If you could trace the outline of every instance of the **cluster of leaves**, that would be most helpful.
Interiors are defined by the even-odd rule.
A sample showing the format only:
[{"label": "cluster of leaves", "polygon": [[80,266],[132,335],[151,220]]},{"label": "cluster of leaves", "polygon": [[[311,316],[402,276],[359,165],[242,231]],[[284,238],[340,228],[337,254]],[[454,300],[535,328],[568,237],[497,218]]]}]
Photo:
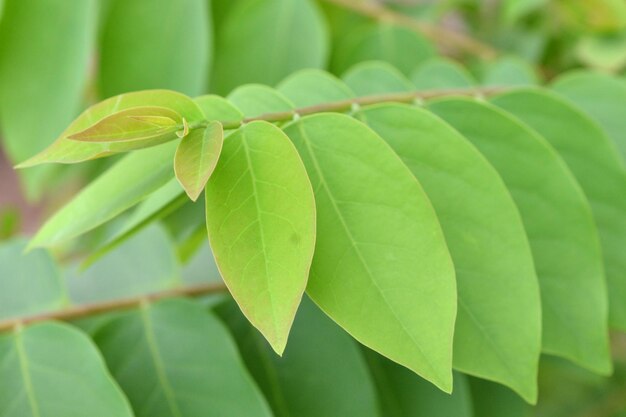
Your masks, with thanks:
[{"label": "cluster of leaves", "polygon": [[[626,239],[624,112],[626,108],[626,83],[617,78],[584,71],[564,75],[545,88],[510,88],[539,82],[532,68],[515,59],[502,59],[483,68],[480,82],[458,64],[435,56],[435,48],[415,31],[387,20],[380,22],[307,0],[272,0],[208,1],[46,0],[46,7],[32,7],[31,0],[7,0],[0,26],[0,122],[8,152],[20,162],[59,137],[53,144],[20,166],[81,162],[113,155],[115,163],[58,211],[31,241],[29,246],[89,248],[87,279],[61,278],[47,254],[39,249],[20,259],[24,241],[0,248],[2,271],[0,319],[16,318],[119,297],[137,296],[219,276],[210,260],[186,278],[171,265],[193,261],[208,236],[219,272],[235,300],[189,300],[143,301],[139,308],[69,324],[45,323],[21,326],[0,335],[0,381],[17,381],[0,393],[0,415],[93,415],[366,416],[519,416],[527,409],[503,384],[532,404],[537,399],[537,372],[541,353],[559,356],[601,376],[612,373],[608,327],[626,331],[626,259],[621,255]],[[88,78],[89,59],[96,43],[100,57],[96,84],[99,98],[111,97],[89,108],[70,124]],[[48,186],[56,164],[23,171],[32,189]],[[558,362],[547,371],[556,379],[572,369]],[[146,225],[164,223],[171,236]],[[201,95],[208,87],[227,96]],[[342,79],[320,70],[294,70],[327,67]],[[537,414],[555,416],[552,409]]]}]

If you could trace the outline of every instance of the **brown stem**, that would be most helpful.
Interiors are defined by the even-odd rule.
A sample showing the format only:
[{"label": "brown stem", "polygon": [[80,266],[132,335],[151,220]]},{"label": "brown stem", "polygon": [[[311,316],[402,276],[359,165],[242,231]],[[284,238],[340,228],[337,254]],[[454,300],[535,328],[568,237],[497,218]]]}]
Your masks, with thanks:
[{"label": "brown stem", "polygon": [[405,27],[422,34],[441,45],[460,50],[477,56],[487,60],[493,59],[499,54],[494,48],[458,32],[451,31],[442,27],[419,21],[412,17],[393,11],[378,3],[365,1],[351,0],[322,0],[378,21],[389,22],[396,25]]},{"label": "brown stem", "polygon": [[0,332],[9,330],[20,326],[48,320],[73,320],[91,316],[112,311],[137,307],[143,302],[150,301],[154,301],[166,298],[185,296],[186,297],[196,297],[226,291],[226,286],[222,283],[211,283],[177,288],[135,297],[75,306],[66,309],[8,320],[0,321]]},{"label": "brown stem", "polygon": [[238,128],[243,123],[262,120],[272,122],[278,122],[291,120],[296,116],[303,116],[316,113],[327,112],[340,112],[349,110],[356,107],[376,104],[393,102],[400,103],[411,103],[421,100],[426,100],[449,96],[488,96],[504,92],[510,90],[510,88],[498,87],[487,87],[483,88],[470,88],[426,91],[416,91],[364,96],[357,98],[325,103],[296,109],[287,111],[268,113],[253,117],[246,118],[241,121],[223,121],[222,124],[225,129],[231,129]]}]

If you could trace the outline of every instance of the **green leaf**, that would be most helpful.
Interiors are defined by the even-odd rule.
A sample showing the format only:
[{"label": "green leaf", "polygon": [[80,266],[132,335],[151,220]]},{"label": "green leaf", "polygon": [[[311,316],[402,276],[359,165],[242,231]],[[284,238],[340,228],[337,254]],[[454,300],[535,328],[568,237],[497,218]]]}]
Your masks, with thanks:
[{"label": "green leaf", "polygon": [[582,71],[577,71],[559,77],[551,86],[558,93],[570,100],[578,107],[599,123],[618,148],[622,156],[622,160],[626,162],[626,131],[623,126],[626,118],[626,84],[617,79],[604,74]]},{"label": "green leaf", "polygon": [[[494,103],[515,115],[544,136],[559,153],[576,177],[590,202],[600,236],[609,291],[610,320],[613,327],[626,330],[626,305],[623,301],[626,296],[626,281],[623,276],[626,269],[626,259],[623,255],[626,244],[626,201],[623,197],[626,191],[626,173],[614,145],[602,130],[590,118],[563,99],[551,93],[537,90],[523,90],[496,97]],[[611,367],[607,344],[607,336],[604,324],[604,310],[591,310],[591,298],[585,302],[587,314],[596,313],[594,320],[583,320],[582,316],[576,322],[576,327],[581,337],[577,342],[573,339],[569,342],[578,347],[579,353],[574,359],[579,363],[596,371],[607,373]]]},{"label": "green leaf", "polygon": [[276,84],[286,76],[297,70],[305,68],[321,68],[325,66],[328,52],[328,38],[327,29],[323,18],[314,1],[309,0],[242,0],[230,9],[217,34],[217,44],[214,74],[212,86],[218,93],[225,94],[235,87],[247,83],[262,83],[270,85]]},{"label": "green leaf", "polygon": [[[40,151],[54,141],[55,137],[70,123],[80,109],[83,97],[83,91],[87,83],[97,19],[97,5],[95,0],[25,0],[7,2],[4,8],[4,14],[0,28],[0,123],[5,150],[13,162],[21,161]],[[23,174],[31,196],[36,197],[46,189],[52,168],[35,170]]]},{"label": "green leaf", "polygon": [[313,193],[305,170],[295,148],[281,130],[268,122],[252,122],[238,129],[225,140],[220,161],[205,189],[207,226],[209,238],[221,275],[245,315],[264,335],[277,353],[282,354],[298,306],[306,285],[315,243],[315,206]]},{"label": "green leaf", "polygon": [[244,116],[239,109],[234,106],[226,99],[216,95],[205,95],[193,99],[203,112],[205,119],[210,121],[214,120],[227,121],[238,121],[243,120]]},{"label": "green leaf", "polygon": [[482,79],[482,84],[488,86],[520,86],[535,85],[539,83],[539,78],[534,68],[525,61],[517,57],[505,57],[487,64]]},{"label": "green leaf", "polygon": [[443,58],[433,58],[423,63],[412,72],[410,77],[413,84],[419,90],[437,89],[468,88],[475,86],[476,82],[473,77],[464,67],[453,61]]},{"label": "green leaf", "polygon": [[[530,370],[536,369],[539,351],[541,330],[539,290],[530,248],[516,205],[499,175],[471,143],[437,117],[419,108],[397,104],[387,104],[363,108],[356,116],[362,119],[390,145],[423,186],[433,205],[440,221],[456,270],[458,297],[458,310],[454,340],[454,367],[464,372],[511,384],[532,379]],[[510,332],[515,328],[515,338]]]},{"label": "green leaf", "polygon": [[270,403],[276,417],[344,417],[348,416],[369,417],[378,417],[376,394],[372,379],[356,343],[320,311],[308,298],[304,297],[296,318],[288,346],[282,359],[275,356],[267,343],[247,322],[231,301],[218,307],[218,312],[228,325],[233,333],[241,351],[245,363]]},{"label": "green leaf", "polygon": [[212,33],[209,3],[205,0],[109,0],[100,43],[100,55],[99,84],[103,97],[109,97],[131,91],[159,88],[176,90],[192,96],[199,95],[205,90],[212,53]]},{"label": "green leaf", "polygon": [[29,247],[52,246],[78,236],[95,228],[111,219],[140,202],[150,194],[157,190],[175,176],[171,164],[177,143],[171,142],[156,147],[134,152],[125,157],[96,179],[80,192],[77,196],[58,211],[44,224],[31,241]]},{"label": "green leaf", "polygon": [[86,129],[68,136],[67,138],[78,141],[99,143],[114,142],[137,142],[141,145],[148,143],[145,147],[157,145],[176,138],[176,131],[183,129],[184,119],[175,111],[162,107],[135,107],[112,114]]},{"label": "green leaf", "polygon": [[307,290],[312,299],[332,318],[360,342],[421,375],[446,391],[451,391],[452,336],[456,311],[456,293],[453,267],[440,226],[430,202],[411,173],[380,137],[359,122],[345,115],[327,113],[308,116],[290,124],[285,130],[300,151],[315,191],[318,223],[316,248]]},{"label": "green leaf", "polygon": [[135,107],[163,107],[171,110],[179,114],[186,119],[188,123],[200,122],[204,120],[204,115],[196,103],[187,96],[169,90],[150,90],[146,91],[125,94],[108,99],[91,107],[85,111],[73,122],[67,128],[52,145],[37,155],[18,165],[18,168],[24,168],[45,163],[75,163],[110,155],[117,152],[123,152],[128,150],[128,144],[122,143],[80,143],[67,137],[87,129],[103,119],[115,113]]},{"label": "green leaf", "polygon": [[102,352],[113,375],[126,393],[138,417],[194,417],[198,416],[217,417],[247,417],[251,416],[268,417],[272,415],[264,399],[243,365],[231,337],[215,316],[207,312],[199,305],[190,301],[173,299],[160,302],[153,305],[145,304],[139,309],[114,320],[100,329],[94,338]]},{"label": "green leaf", "polygon": [[35,325],[25,329],[19,328],[12,332],[0,335],[0,380],[4,381],[3,388],[0,392],[0,417],[35,417],[48,416],[83,417],[87,415],[91,417],[132,417],[133,413],[128,402],[119,388],[111,378],[99,353],[89,338],[79,331],[67,325],[49,322]]},{"label": "green leaf", "polygon": [[433,417],[473,417],[471,397],[467,380],[463,374],[454,373],[454,389],[451,395],[440,391],[426,381],[400,366],[369,350],[364,350],[365,356],[377,385],[383,416],[406,417],[420,417],[424,416]]},{"label": "green leaf", "polygon": [[399,92],[412,91],[414,88],[409,80],[395,68],[387,63],[383,62],[364,62],[353,67],[345,73],[342,77],[345,82],[356,94],[360,96]]},{"label": "green leaf", "polygon": [[[467,99],[447,99],[431,103],[429,108],[442,117],[472,142],[496,168],[507,185],[519,209],[530,243],[541,290],[542,310],[542,351],[571,357],[576,346],[580,345],[578,323],[590,319],[584,312],[594,310],[592,325],[600,326],[606,331],[607,307],[606,294],[599,242],[590,207],[580,187],[565,163],[547,141],[531,129],[506,113],[489,104]],[[536,401],[536,363],[526,365],[522,374],[512,375],[507,384],[529,402]],[[603,354],[601,342],[599,352]]]},{"label": "green leaf", "polygon": [[66,273],[66,281],[71,300],[77,304],[92,303],[139,296],[173,288],[180,285],[180,273],[174,248],[165,230],[157,225],[152,225],[129,239],[121,246],[104,256],[96,262],[86,271],[79,271],[75,268],[70,268]]},{"label": "green leaf", "polygon": [[353,98],[354,94],[347,85],[333,75],[321,70],[309,69],[302,70],[289,76],[278,85],[277,89],[281,93],[298,108],[316,105],[324,103],[345,100]]},{"label": "green leaf", "polygon": [[343,73],[355,64],[371,60],[378,60],[387,62],[405,74],[409,74],[418,64],[436,55],[435,47],[420,34],[410,29],[383,22],[384,23],[371,23],[353,30],[346,36],[337,40],[334,48],[331,67],[335,73]]},{"label": "green leaf", "polygon": [[222,126],[219,122],[213,122],[209,123],[206,127],[192,130],[188,135],[183,138],[177,148],[174,160],[174,168],[176,177],[187,194],[192,201],[196,201],[204,189],[206,184],[214,170],[218,162],[223,144],[224,136]]},{"label": "green leaf", "polygon": [[292,110],[295,106],[280,93],[272,88],[263,85],[253,84],[249,84],[237,88],[228,95],[227,99],[243,113],[247,117],[252,117],[259,116],[266,113],[279,112]]},{"label": "green leaf", "polygon": [[62,280],[57,268],[50,255],[45,250],[35,250],[28,254],[22,254],[27,243],[22,239],[16,239],[0,244],[0,295],[0,320],[53,311],[67,305],[68,300]]}]

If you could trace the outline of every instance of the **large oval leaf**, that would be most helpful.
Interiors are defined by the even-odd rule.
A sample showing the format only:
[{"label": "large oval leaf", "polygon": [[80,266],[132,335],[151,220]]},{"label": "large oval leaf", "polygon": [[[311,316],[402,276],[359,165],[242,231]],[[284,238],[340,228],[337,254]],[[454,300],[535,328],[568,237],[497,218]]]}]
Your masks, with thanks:
[{"label": "large oval leaf", "polygon": [[53,144],[38,154],[17,166],[23,168],[46,163],[75,163],[109,155],[113,153],[127,151],[133,148],[124,143],[83,143],[67,138],[72,135],[87,129],[103,119],[113,114],[130,108],[148,106],[164,107],[177,113],[184,117],[188,123],[198,122],[204,119],[203,113],[196,103],[188,97],[182,94],[166,90],[149,90],[116,96],[101,102],[85,110],[77,119],[72,122]]},{"label": "large oval leaf", "polygon": [[[95,0],[25,0],[7,2],[0,31],[0,123],[6,151],[14,162],[22,161],[40,151],[50,144],[72,120],[80,109],[87,78],[97,20],[96,15],[97,5]],[[26,180],[35,196],[43,188],[49,169],[26,173]]]},{"label": "large oval leaf", "polygon": [[410,91],[414,89],[410,81],[400,72],[395,68],[387,63],[374,61],[375,62],[366,62],[356,65],[346,72],[342,77],[346,84],[358,95],[362,96],[398,92]]},{"label": "large oval leaf", "polygon": [[306,296],[303,299],[294,324],[289,344],[283,357],[279,358],[272,354],[271,347],[250,326],[231,301],[218,307],[218,313],[225,319],[236,339],[244,360],[272,407],[276,417],[344,417],[348,416],[369,417],[379,417],[377,402],[373,381],[356,343],[334,323],[323,314]]},{"label": "large oval leaf", "polygon": [[316,105],[324,103],[349,99],[353,98],[354,94],[346,84],[334,76],[324,71],[312,69],[300,71],[290,76],[284,80],[278,85],[277,89],[281,93],[297,107],[303,107]]},{"label": "large oval leaf", "polygon": [[130,406],[119,388],[111,378],[99,353],[91,341],[82,333],[68,325],[52,323],[42,323],[23,329],[19,328],[10,333],[0,335],[0,379],[3,383],[0,392],[0,417],[37,417],[48,416],[81,417],[87,416],[100,417],[129,417],[133,416]]},{"label": "large oval leaf", "polygon": [[221,159],[205,189],[207,226],[209,238],[221,274],[235,299],[252,324],[260,330],[279,354],[284,350],[291,325],[306,285],[315,243],[315,206],[313,194],[305,169],[293,145],[281,130],[268,122],[252,122],[237,130],[225,140]]},{"label": "large oval leaf", "polygon": [[446,392],[451,390],[452,337],[456,310],[456,296],[453,266],[440,227],[433,209],[417,181],[383,140],[361,123],[347,116],[338,114],[320,114],[305,117],[289,125],[285,130],[297,147],[307,168],[314,189],[318,216],[317,243],[307,292],[324,311],[359,341],[430,380]]},{"label": "large oval leaf", "polygon": [[[540,347],[541,323],[539,290],[530,248],[517,207],[498,173],[469,142],[440,119],[430,113],[407,105],[387,104],[366,108],[355,115],[363,120],[387,141],[423,186],[434,206],[443,230],[455,266],[458,292],[458,312],[454,340],[454,367],[462,371],[508,384],[531,380],[536,365]],[[516,329],[514,338],[511,334],[511,329]]]},{"label": "large oval leaf", "polygon": [[217,44],[214,75],[212,87],[219,93],[226,93],[238,85],[255,82],[273,85],[289,74],[299,69],[324,67],[326,62],[328,37],[324,22],[315,2],[308,0],[243,0],[229,11],[217,35]]},{"label": "large oval leaf", "polygon": [[417,68],[413,70],[410,77],[412,82],[417,89],[440,89],[463,88],[468,88],[474,86],[476,82],[468,71],[456,62],[442,58],[434,58],[425,62]]},{"label": "large oval leaf", "polygon": [[224,327],[213,315],[205,311],[200,305],[184,300],[166,300],[153,305],[145,304],[138,310],[116,319],[102,327],[94,337],[103,354],[112,373],[126,393],[138,417],[194,417],[198,416],[217,417],[227,416],[232,417],[272,417],[268,406],[241,362],[234,343]]},{"label": "large oval leaf", "polygon": [[[626,330],[626,280],[626,258],[624,254],[626,241],[626,174],[615,146],[601,129],[587,116],[562,99],[548,92],[536,90],[524,90],[495,97],[494,103],[512,113],[536,130],[550,142],[563,158],[578,180],[590,202],[600,235],[608,288],[611,325]],[[595,370],[606,371],[610,368],[610,359],[606,353],[606,334],[599,317],[592,321],[578,321],[576,325],[581,337],[578,343],[580,356],[579,361]],[[603,347],[598,353],[598,346]]]},{"label": "large oval leaf", "polygon": [[259,116],[266,113],[288,111],[294,108],[292,103],[280,93],[272,88],[263,85],[255,84],[249,84],[238,87],[227,96],[228,100],[242,112],[245,116],[250,117]]},{"label": "large oval leaf", "polygon": [[626,118],[626,85],[622,82],[605,74],[582,71],[578,71],[561,76],[552,84],[552,88],[558,93],[569,99],[598,122],[617,146],[621,153],[622,159],[626,161],[626,131],[623,126]]},{"label": "large oval leaf", "polygon": [[99,79],[102,96],[109,97],[131,91],[159,88],[176,90],[192,96],[199,95],[205,90],[211,56],[212,40],[211,20],[207,0],[109,0],[100,45],[100,64]]},{"label": "large oval leaf", "polygon": [[[507,185],[520,211],[530,243],[541,290],[543,331],[542,336],[542,351],[573,357],[578,347],[579,329],[572,325],[592,319],[592,325],[607,330],[607,300],[599,242],[590,207],[580,187],[564,162],[545,139],[529,128],[494,106],[469,99],[447,99],[431,103],[429,107],[456,128],[476,146],[496,168]],[[529,401],[536,399],[536,366],[527,367],[524,377],[517,377],[513,388]],[[607,347],[600,338],[596,353],[603,356]],[[597,335],[598,329],[591,329],[592,334]],[[587,314],[587,310],[594,310],[593,315]]]}]

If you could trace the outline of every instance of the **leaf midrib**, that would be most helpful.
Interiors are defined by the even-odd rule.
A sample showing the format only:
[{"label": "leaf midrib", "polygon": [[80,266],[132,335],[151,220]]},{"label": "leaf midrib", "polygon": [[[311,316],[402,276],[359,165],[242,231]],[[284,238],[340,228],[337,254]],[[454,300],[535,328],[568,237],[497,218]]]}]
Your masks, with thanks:
[{"label": "leaf midrib", "polygon": [[16,351],[18,356],[21,376],[24,382],[24,386],[32,413],[34,417],[41,417],[39,406],[36,399],[34,388],[30,374],[27,356],[23,342],[22,329],[18,328],[15,332],[14,338]]}]

